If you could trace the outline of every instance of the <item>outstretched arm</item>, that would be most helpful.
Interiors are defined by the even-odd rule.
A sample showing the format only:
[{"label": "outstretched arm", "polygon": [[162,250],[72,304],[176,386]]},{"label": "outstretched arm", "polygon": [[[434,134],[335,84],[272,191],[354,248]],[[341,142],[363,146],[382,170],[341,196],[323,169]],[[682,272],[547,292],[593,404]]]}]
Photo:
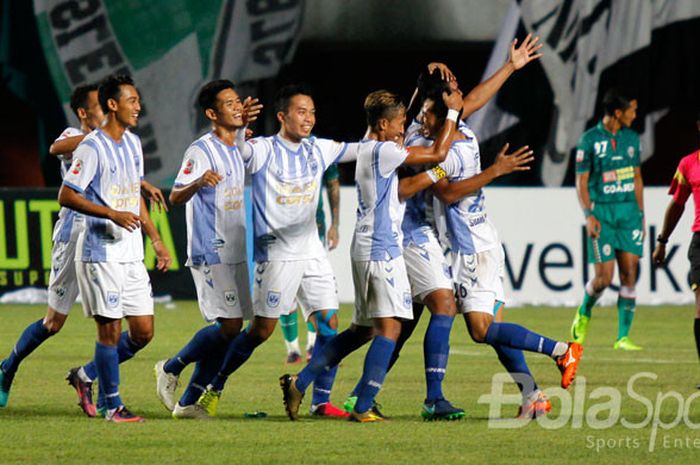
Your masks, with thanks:
[{"label": "outstretched arm", "polygon": [[527,171],[531,167],[526,165],[534,160],[533,151],[527,146],[522,147],[512,154],[505,154],[510,144],[506,144],[498,154],[494,163],[488,168],[477,175],[467,179],[451,182],[444,180],[437,182],[433,187],[433,192],[446,206],[458,201],[490,183],[497,178],[516,171]]},{"label": "outstretched arm", "polygon": [[86,136],[83,134],[79,135],[73,136],[58,140],[56,140],[49,148],[49,153],[53,156],[57,156],[73,152],[84,138]]}]

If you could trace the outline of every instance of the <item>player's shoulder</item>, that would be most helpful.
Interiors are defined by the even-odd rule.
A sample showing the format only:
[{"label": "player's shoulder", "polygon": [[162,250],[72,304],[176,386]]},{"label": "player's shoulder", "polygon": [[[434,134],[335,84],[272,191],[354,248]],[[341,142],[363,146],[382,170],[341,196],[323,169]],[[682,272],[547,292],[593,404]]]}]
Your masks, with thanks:
[{"label": "player's shoulder", "polygon": [[141,141],[140,137],[136,134],[127,129],[124,133],[123,137],[127,142],[128,143],[135,147],[139,150],[141,150]]},{"label": "player's shoulder", "polygon": [[700,163],[700,150],[697,150],[685,156],[679,161],[679,168],[687,168]]}]

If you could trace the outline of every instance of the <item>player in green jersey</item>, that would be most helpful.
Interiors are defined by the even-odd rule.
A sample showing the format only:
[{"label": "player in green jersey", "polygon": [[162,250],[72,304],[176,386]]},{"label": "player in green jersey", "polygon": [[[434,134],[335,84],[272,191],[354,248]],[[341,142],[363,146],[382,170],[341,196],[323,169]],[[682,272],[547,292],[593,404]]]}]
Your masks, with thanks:
[{"label": "player in green jersey", "polygon": [[635,287],[639,259],[642,255],[644,233],[643,188],[640,165],[640,142],[638,134],[629,128],[636,117],[637,101],[623,96],[615,91],[609,91],[603,99],[604,117],[597,125],[584,133],[579,140],[576,153],[576,189],[586,220],[588,262],[594,264],[595,273],[593,278],[586,283],[583,301],[578,309],[571,328],[572,337],[575,342],[583,343],[591,316],[591,309],[612,280],[616,260],[619,268],[620,286],[618,298],[618,336],[614,349],[637,350],[642,349],[630,341],[628,336],[635,310]]}]

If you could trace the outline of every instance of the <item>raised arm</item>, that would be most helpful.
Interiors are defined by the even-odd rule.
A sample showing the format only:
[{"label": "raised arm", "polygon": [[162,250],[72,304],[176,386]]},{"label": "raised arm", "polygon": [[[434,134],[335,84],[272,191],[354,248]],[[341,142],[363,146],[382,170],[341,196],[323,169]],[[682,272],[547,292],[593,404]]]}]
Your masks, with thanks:
[{"label": "raised arm", "polygon": [[444,123],[434,142],[431,146],[414,146],[407,149],[409,154],[404,163],[406,165],[438,164],[444,161],[451,146],[456,126],[458,115],[462,105],[462,94],[457,90],[449,94],[443,93],[443,99],[448,109],[448,113]]},{"label": "raised arm", "polygon": [[67,137],[63,139],[57,140],[49,146],[49,153],[53,156],[57,156],[73,152],[84,138],[85,137],[84,133],[76,136]]},{"label": "raised arm", "polygon": [[449,205],[460,200],[492,182],[494,180],[500,177],[515,171],[527,171],[531,167],[526,165],[534,160],[533,151],[527,146],[522,147],[512,154],[505,154],[510,144],[505,144],[498,154],[494,163],[488,168],[477,175],[470,178],[452,182],[447,181],[446,179],[438,182],[433,186],[433,192],[444,204]]}]

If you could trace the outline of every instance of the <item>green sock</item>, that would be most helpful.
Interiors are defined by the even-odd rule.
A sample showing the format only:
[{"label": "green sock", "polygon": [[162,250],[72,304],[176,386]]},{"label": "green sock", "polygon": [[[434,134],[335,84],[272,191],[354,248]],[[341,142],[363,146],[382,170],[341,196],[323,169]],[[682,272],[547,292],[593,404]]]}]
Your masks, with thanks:
[{"label": "green sock", "polygon": [[298,339],[298,331],[297,316],[296,312],[286,315],[281,315],[279,319],[284,338],[286,342],[293,342]]},{"label": "green sock", "polygon": [[311,321],[307,321],[307,329],[309,333],[315,333],[316,331],[314,326],[312,322]]},{"label": "green sock", "polygon": [[635,312],[635,307],[636,299],[619,296],[617,301],[618,313],[618,340],[624,337],[628,336]]},{"label": "green sock", "polygon": [[590,318],[592,313],[592,309],[595,304],[599,298],[601,294],[591,295],[585,290],[584,293],[584,297],[581,305],[579,308],[579,314]]}]

